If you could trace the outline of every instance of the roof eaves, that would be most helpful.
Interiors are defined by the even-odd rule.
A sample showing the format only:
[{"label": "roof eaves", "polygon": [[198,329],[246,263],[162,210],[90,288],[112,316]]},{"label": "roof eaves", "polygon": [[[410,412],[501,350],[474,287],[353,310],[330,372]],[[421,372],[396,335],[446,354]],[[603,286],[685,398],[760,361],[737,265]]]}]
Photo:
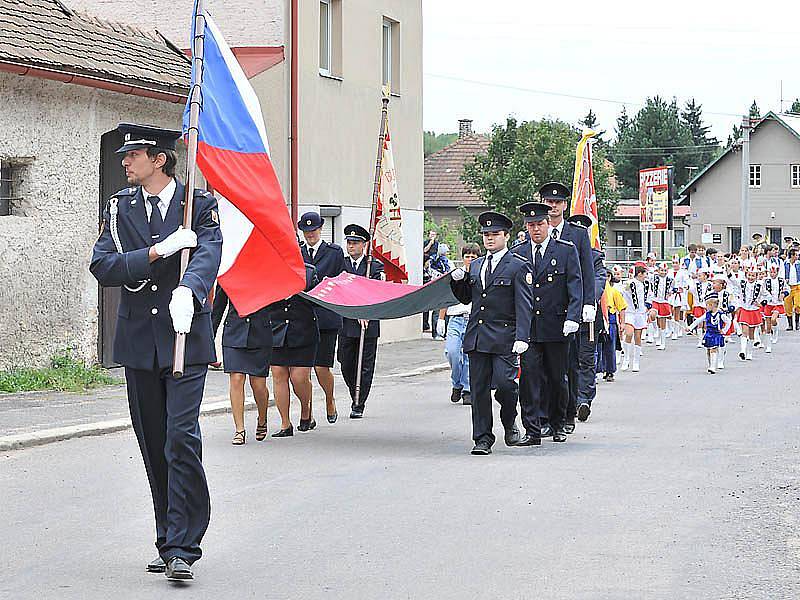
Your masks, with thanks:
[{"label": "roof eaves", "polygon": [[689,188],[693,185],[724,157],[735,148],[735,144],[733,144],[724,150],[722,154],[710,163],[692,179],[680,189],[678,193],[680,197],[678,204],[682,204],[689,199]]}]

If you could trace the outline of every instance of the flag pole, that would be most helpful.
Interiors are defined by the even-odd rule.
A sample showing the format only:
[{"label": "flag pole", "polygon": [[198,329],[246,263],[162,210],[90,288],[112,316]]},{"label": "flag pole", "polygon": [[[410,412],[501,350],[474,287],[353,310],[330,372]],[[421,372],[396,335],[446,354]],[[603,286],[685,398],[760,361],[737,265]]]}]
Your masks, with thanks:
[{"label": "flag pole", "polygon": [[[183,227],[191,230],[193,218],[193,210],[194,190],[196,186],[196,162],[198,143],[198,128],[202,99],[202,81],[203,69],[205,24],[204,9],[204,0],[196,0],[193,18],[192,60],[193,83],[189,95],[189,122],[187,132],[187,166],[184,202]],[[182,377],[184,370],[185,356],[186,334],[176,333],[173,360],[173,376],[177,378]],[[187,270],[190,254],[190,249],[182,249],[180,256],[180,281]]]},{"label": "flag pole", "polygon": [[[377,205],[380,193],[380,184],[383,158],[388,118],[388,108],[390,97],[389,88],[385,87],[382,93],[382,107],[374,181],[373,192],[369,230],[370,238],[367,243],[366,266],[366,278],[370,279],[373,256],[373,241],[375,233]],[[354,400],[356,407],[360,404],[362,370],[366,328],[362,326],[360,332]]]}]

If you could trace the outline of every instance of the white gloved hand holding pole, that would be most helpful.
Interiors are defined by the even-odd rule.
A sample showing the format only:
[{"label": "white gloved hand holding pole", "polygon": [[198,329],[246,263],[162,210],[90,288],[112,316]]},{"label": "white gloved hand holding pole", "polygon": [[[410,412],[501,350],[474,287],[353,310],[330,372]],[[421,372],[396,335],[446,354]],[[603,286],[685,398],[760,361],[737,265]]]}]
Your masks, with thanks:
[{"label": "white gloved hand holding pole", "polygon": [[577,332],[579,329],[579,323],[569,320],[565,320],[563,328],[563,335],[566,337],[573,333]]},{"label": "white gloved hand holding pole", "polygon": [[156,243],[154,247],[157,254],[163,258],[166,258],[185,248],[193,248],[197,246],[197,237],[194,231],[190,229],[185,229],[181,226],[174,232],[162,241]]},{"label": "white gloved hand holding pole", "polygon": [[513,343],[512,349],[512,353],[520,355],[527,351],[529,347],[529,343],[522,341],[518,340]]},{"label": "white gloved hand holding pole", "polygon": [[464,279],[466,273],[465,272],[463,268],[455,268],[451,273],[452,279],[455,281],[460,281]]},{"label": "white gloved hand holding pole", "polygon": [[172,293],[172,298],[169,304],[169,309],[173,324],[173,328],[176,333],[188,334],[190,332],[194,311],[194,296],[191,290],[185,286],[178,286]]},{"label": "white gloved hand holding pole", "polygon": [[445,336],[446,330],[445,325],[445,321],[442,317],[437,320],[436,327],[436,333],[438,337],[444,338]]},{"label": "white gloved hand holding pole", "polygon": [[582,312],[582,318],[583,322],[594,322],[596,317],[596,306],[592,305],[584,305]]}]

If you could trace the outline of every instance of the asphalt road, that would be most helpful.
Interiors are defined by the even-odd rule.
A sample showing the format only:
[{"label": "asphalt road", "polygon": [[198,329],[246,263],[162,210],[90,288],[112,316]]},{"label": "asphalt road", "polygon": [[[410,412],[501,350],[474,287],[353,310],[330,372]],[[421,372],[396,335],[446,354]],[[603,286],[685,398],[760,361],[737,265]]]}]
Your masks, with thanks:
[{"label": "asphalt road", "polygon": [[[212,519],[193,585],[175,589],[160,575],[145,574],[143,565],[153,557],[151,504],[140,457],[131,432],[74,440],[0,455],[0,597],[5,598],[326,598],[368,599],[577,598],[741,598],[792,599],[800,597],[800,489],[798,460],[800,414],[794,382],[800,337],[784,334],[771,357],[758,350],[754,361],[744,364],[733,356],[722,374],[706,375],[702,352],[683,339],[662,352],[647,347],[640,374],[622,373],[614,384],[602,384],[592,417],[564,444],[522,449],[496,445],[492,457],[470,457],[469,408],[448,403],[449,382],[444,372],[387,382],[370,401],[365,420],[323,424],[313,433],[232,448],[230,415],[204,418],[205,459],[212,493]],[[277,428],[277,413],[271,408],[270,427]],[[255,415],[248,413],[250,434]]]}]

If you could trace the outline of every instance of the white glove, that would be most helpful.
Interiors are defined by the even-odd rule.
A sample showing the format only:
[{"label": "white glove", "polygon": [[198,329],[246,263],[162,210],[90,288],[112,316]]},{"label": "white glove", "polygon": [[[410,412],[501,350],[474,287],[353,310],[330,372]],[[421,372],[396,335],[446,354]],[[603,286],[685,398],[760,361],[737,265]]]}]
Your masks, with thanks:
[{"label": "white glove", "polygon": [[157,254],[163,258],[166,258],[185,248],[193,248],[197,246],[197,237],[195,232],[190,229],[185,229],[181,226],[174,232],[162,241],[155,244],[155,250]]},{"label": "white glove", "polygon": [[445,320],[441,318],[437,320],[436,327],[436,333],[438,337],[444,337],[445,335]]},{"label": "white glove", "polygon": [[466,273],[465,272],[463,268],[455,268],[451,273],[452,279],[455,281],[460,281],[464,279]]},{"label": "white glove", "polygon": [[194,297],[191,289],[185,286],[178,286],[172,293],[172,298],[169,304],[169,309],[173,324],[173,328],[176,333],[188,334],[190,330],[194,313]]},{"label": "white glove", "polygon": [[527,342],[516,340],[512,347],[512,353],[520,355],[524,353],[528,350],[529,346]]},{"label": "white glove", "polygon": [[578,331],[579,329],[579,324],[575,322],[570,320],[565,320],[563,328],[563,334],[565,337],[569,335]]},{"label": "white glove", "polygon": [[584,305],[582,312],[582,318],[583,322],[594,322],[596,317],[596,306],[592,305]]}]

